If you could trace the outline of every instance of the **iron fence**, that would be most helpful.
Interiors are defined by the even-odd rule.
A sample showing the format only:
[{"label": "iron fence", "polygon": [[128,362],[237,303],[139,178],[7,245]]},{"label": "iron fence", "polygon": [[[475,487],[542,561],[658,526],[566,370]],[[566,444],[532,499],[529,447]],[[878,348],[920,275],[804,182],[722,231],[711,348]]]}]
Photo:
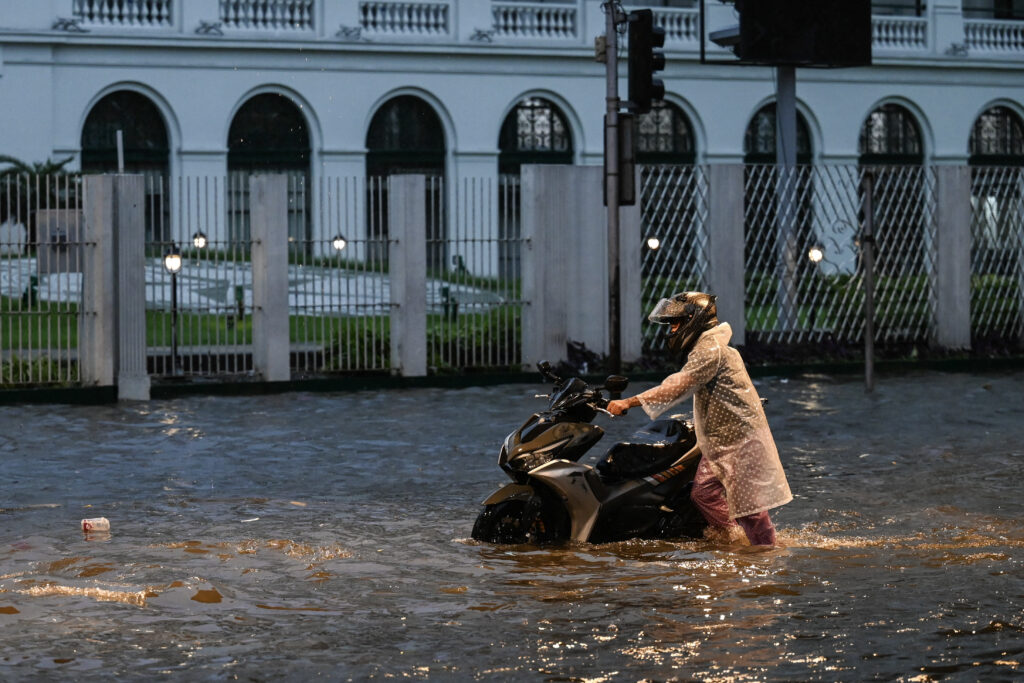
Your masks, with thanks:
[{"label": "iron fence", "polygon": [[860,254],[862,179],[868,169],[874,174],[874,215],[876,298],[875,320],[876,340],[887,343],[928,342],[934,329],[935,299],[934,173],[928,168],[913,166],[863,168],[855,166],[802,166],[787,174],[773,166],[750,165],[746,169],[745,269],[747,334],[754,340],[766,343],[797,344],[829,339],[843,344],[863,341],[864,321],[863,265]]},{"label": "iron fence", "polygon": [[[247,224],[247,208],[225,202],[225,178],[213,176],[179,177],[175,184],[174,211],[147,219],[153,221],[153,235],[161,238],[148,240],[146,247],[146,330],[149,373],[156,377],[185,377],[239,375],[251,372],[252,316],[252,278],[248,232],[239,227]],[[164,237],[173,233],[181,236],[181,243]],[[173,213],[175,230],[162,222],[170,219]]]},{"label": "iron fence", "polygon": [[82,250],[91,247],[83,240],[81,179],[73,174],[39,175],[8,172],[0,175],[0,386],[61,385],[79,383],[78,347],[80,317],[90,314],[82,308]]},{"label": "iron fence", "polygon": [[1024,336],[1024,168],[1003,166],[999,167],[975,167],[972,171],[971,329],[975,338],[1021,340]]},{"label": "iron fence", "polygon": [[383,224],[385,217],[380,211],[364,211],[365,207],[385,206],[386,178],[372,177],[367,179],[334,177],[321,179],[318,188],[318,238],[306,240],[292,250],[289,269],[289,302],[291,365],[293,374],[388,370],[392,367],[390,343],[390,317],[392,305],[389,283],[388,251],[391,241]]},{"label": "iron fence", "polygon": [[[521,246],[519,215],[519,178],[501,177],[496,181],[484,178],[464,178],[447,192],[442,190],[446,182],[440,177],[428,178],[427,200],[428,224],[447,226],[447,232],[427,235],[428,254],[443,255],[444,261],[430,263],[426,296],[428,315],[427,343],[428,365],[435,372],[492,368],[518,369],[522,363],[521,328],[523,299],[519,269]],[[455,210],[447,212],[442,198],[448,196]]]},{"label": "iron fence", "polygon": [[[642,310],[645,317],[660,298],[679,291],[706,290],[707,246],[706,224],[708,211],[707,179],[705,167],[677,165],[653,165],[641,167],[640,198],[642,227],[645,244],[642,249]],[[662,351],[665,347],[667,337],[658,333],[657,326],[646,324],[646,317],[641,321],[644,351]]]}]

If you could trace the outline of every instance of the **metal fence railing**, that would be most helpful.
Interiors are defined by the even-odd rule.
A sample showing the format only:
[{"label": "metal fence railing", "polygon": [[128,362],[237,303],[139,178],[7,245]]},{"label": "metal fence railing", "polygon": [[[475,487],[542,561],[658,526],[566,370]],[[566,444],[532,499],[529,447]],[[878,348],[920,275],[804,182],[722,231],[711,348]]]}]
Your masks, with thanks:
[{"label": "metal fence railing", "polygon": [[[446,191],[444,178],[428,178],[427,199],[428,225],[445,226],[427,236],[427,253],[433,255],[428,272],[427,301],[427,344],[428,366],[435,371],[505,368],[518,368],[521,363],[521,330],[522,300],[519,270],[521,241],[519,236],[518,179],[465,178]],[[454,210],[446,211],[445,196],[451,199]]]},{"label": "metal fence railing", "polygon": [[[181,377],[241,375],[251,371],[250,346],[252,342],[252,280],[249,238],[239,239],[242,209],[233,204],[225,214],[225,179],[220,177],[180,177],[176,183],[173,214],[179,242],[167,238],[147,240],[146,249],[146,300],[148,364],[150,374],[160,377]],[[154,236],[172,235],[170,227],[156,222]]]},{"label": "metal fence railing", "polygon": [[[863,275],[859,240],[863,169],[855,166],[801,166],[788,175],[771,166],[748,166],[746,172],[746,269],[747,333],[754,340],[766,343],[798,344],[826,339],[853,344],[863,339],[864,319]],[[934,329],[935,297],[934,174],[927,168],[915,166],[874,167],[874,228],[876,244],[876,287],[875,324],[877,341],[889,343],[928,342]]]},{"label": "metal fence railing", "polygon": [[640,195],[641,217],[644,242],[642,249],[642,310],[645,317],[641,320],[644,351],[664,350],[667,338],[655,326],[646,324],[646,316],[660,298],[681,291],[706,290],[707,244],[706,224],[708,211],[706,169],[700,166],[678,165],[653,165],[641,167]]},{"label": "metal fence railing", "polygon": [[318,189],[318,238],[311,238],[292,250],[289,269],[289,303],[291,363],[293,375],[356,371],[389,370],[392,366],[390,343],[390,317],[392,305],[390,293],[388,255],[390,241],[380,212],[371,210],[366,213],[366,230],[358,230],[364,223],[363,208],[384,206],[387,178],[321,178]]},{"label": "metal fence railing", "polygon": [[972,176],[971,327],[976,338],[1024,339],[1024,168],[1010,166],[973,168]]},{"label": "metal fence railing", "polygon": [[80,317],[89,313],[82,310],[82,250],[89,248],[83,239],[81,182],[78,176],[69,174],[41,175],[8,172],[0,175],[0,387],[73,384],[79,382],[78,345]]}]

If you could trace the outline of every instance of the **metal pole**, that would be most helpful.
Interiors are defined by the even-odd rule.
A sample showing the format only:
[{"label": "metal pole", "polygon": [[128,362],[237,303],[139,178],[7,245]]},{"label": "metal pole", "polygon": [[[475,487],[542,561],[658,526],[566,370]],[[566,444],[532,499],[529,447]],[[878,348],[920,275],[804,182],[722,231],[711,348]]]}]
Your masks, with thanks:
[{"label": "metal pole", "polygon": [[796,230],[796,168],[797,146],[796,89],[796,68],[792,66],[777,66],[776,74],[776,150],[777,252],[779,256],[780,280],[777,295],[779,311],[779,325],[782,331],[788,332],[796,328],[798,320],[798,306],[796,281],[797,259]]},{"label": "metal pole", "polygon": [[621,309],[620,294],[619,235],[620,231],[619,218],[619,164],[618,117],[620,104],[618,94],[617,22],[619,14],[616,1],[604,2],[603,8],[606,14],[606,106],[605,129],[605,185],[607,214],[609,285],[609,371],[614,374],[621,372],[621,334],[620,323]]},{"label": "metal pole", "polygon": [[176,273],[171,273],[171,313],[172,319],[171,344],[172,374],[178,375],[178,363],[177,314],[178,303],[177,300],[177,277]]},{"label": "metal pole", "polygon": [[874,250],[875,246],[874,229],[873,200],[874,172],[870,169],[865,169],[862,182],[864,222],[861,239],[864,274],[865,306],[865,386],[868,393],[873,392],[874,388],[874,281],[875,277],[874,268]]}]

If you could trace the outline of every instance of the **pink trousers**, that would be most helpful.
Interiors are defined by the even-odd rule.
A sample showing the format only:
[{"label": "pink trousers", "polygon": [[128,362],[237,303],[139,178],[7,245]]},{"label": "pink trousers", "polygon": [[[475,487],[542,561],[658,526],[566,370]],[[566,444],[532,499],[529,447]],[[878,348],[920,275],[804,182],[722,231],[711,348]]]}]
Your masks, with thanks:
[{"label": "pink trousers", "polygon": [[732,519],[729,515],[724,486],[713,473],[706,459],[702,457],[696,472],[691,493],[691,499],[711,525],[717,527],[728,527],[737,524],[743,529],[751,545],[774,545],[776,541],[775,529],[767,511]]}]

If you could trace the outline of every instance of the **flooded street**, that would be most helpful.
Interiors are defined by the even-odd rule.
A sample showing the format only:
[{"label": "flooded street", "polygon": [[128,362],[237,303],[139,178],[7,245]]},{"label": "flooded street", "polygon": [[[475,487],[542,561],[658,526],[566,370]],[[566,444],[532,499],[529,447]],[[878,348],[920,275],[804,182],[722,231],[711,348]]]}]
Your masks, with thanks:
[{"label": "flooded street", "polygon": [[[796,499],[772,514],[785,547],[759,552],[740,544],[639,542],[546,549],[483,545],[468,539],[481,500],[506,478],[495,465],[501,440],[544,402],[532,398],[544,385],[235,397],[197,397],[110,406],[3,406],[0,414],[0,680],[109,678],[146,679],[177,672],[188,680],[343,680],[396,679],[573,681],[760,680],[1024,680],[1024,373],[883,375],[870,397],[859,378],[762,379],[757,383]],[[644,423],[641,410],[621,419],[597,418],[609,432],[589,460]],[[82,534],[80,518],[108,517],[111,533]]]}]

